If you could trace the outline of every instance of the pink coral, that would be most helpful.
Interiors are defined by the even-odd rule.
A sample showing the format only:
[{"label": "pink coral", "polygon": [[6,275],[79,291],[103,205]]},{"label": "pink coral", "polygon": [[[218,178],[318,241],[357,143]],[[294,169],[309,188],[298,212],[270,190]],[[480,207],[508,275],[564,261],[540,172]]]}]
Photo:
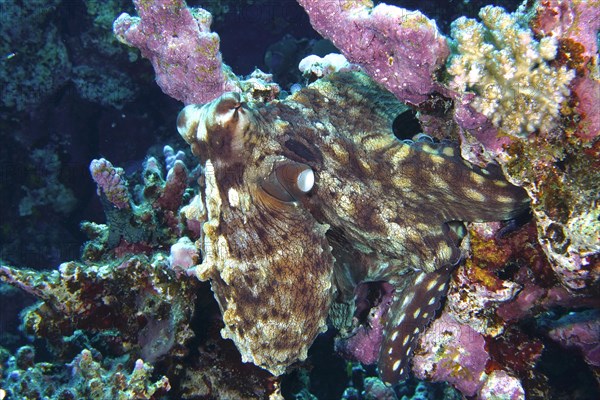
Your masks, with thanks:
[{"label": "pink coral", "polygon": [[161,194],[156,203],[161,208],[172,211],[177,211],[181,204],[183,194],[188,185],[188,171],[183,161],[177,160],[167,174],[166,180]]},{"label": "pink coral", "polygon": [[419,340],[420,349],[415,354],[413,361],[413,371],[418,378],[436,381],[445,381],[451,383],[466,396],[473,396],[479,389],[483,383],[486,365],[489,359],[485,346],[485,338],[469,326],[460,324],[451,316],[445,313],[431,325]]},{"label": "pink coral", "polygon": [[169,259],[170,267],[174,269],[180,269],[187,270],[197,264],[199,260],[198,250],[193,242],[188,237],[181,237],[176,244],[171,245],[171,253]]},{"label": "pink coral", "polygon": [[203,9],[189,9],[183,0],[156,0],[152,2],[133,0],[140,17],[133,17],[124,13],[114,22],[113,29],[117,37],[126,44],[140,48],[143,56],[151,61],[155,70],[157,83],[166,94],[187,104],[198,103],[205,103],[229,91],[239,91],[235,78],[224,65],[219,50],[220,39],[216,33],[210,32],[211,15]]},{"label": "pink coral", "polygon": [[106,197],[106,199],[116,207],[120,209],[130,208],[130,198],[125,178],[124,177],[124,171],[120,168],[116,168],[107,160],[103,158],[92,160],[89,168],[93,179],[98,186],[98,194],[103,193]]},{"label": "pink coral", "polygon": [[399,99],[415,104],[423,103],[437,87],[433,76],[436,70],[442,66],[449,54],[449,50],[444,37],[438,32],[435,22],[427,18],[420,12],[407,10],[382,3],[374,7],[370,1],[342,1],[298,0],[299,4],[304,7],[310,18],[311,24],[321,35],[330,40],[339,48],[349,61],[360,65],[376,81],[381,84]]},{"label": "pink coral", "polygon": [[578,124],[577,135],[581,138],[587,140],[591,140],[600,134],[600,82],[587,76],[582,78],[577,77],[572,84],[573,90],[577,97],[577,104],[575,110],[581,116],[581,120]]}]

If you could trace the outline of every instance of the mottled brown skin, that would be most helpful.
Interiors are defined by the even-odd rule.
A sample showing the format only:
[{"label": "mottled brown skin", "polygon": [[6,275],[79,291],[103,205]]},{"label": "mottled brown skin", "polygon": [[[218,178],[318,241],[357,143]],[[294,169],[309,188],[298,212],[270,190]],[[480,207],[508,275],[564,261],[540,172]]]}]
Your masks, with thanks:
[{"label": "mottled brown skin", "polygon": [[[318,333],[325,329],[327,315],[333,290],[331,280],[333,259],[325,235],[327,228],[316,221],[308,211],[293,202],[282,202],[263,191],[259,185],[282,157],[265,147],[255,145],[265,138],[264,133],[253,129],[264,124],[253,111],[241,105],[237,94],[229,94],[206,106],[208,113],[199,120],[208,133],[203,139],[190,138],[194,152],[205,161],[206,190],[205,197],[209,221],[204,224],[205,242],[203,252],[205,259],[199,270],[199,277],[204,280],[209,279],[222,311],[225,324],[222,335],[233,340],[242,354],[243,360],[252,362],[279,376],[288,365],[299,359],[305,359],[308,348]],[[183,111],[178,120],[179,129],[191,122],[191,131],[197,132],[198,119],[189,120]],[[194,113],[203,110],[193,106]]]},{"label": "mottled brown skin", "polygon": [[[180,114],[177,128],[195,152],[207,165],[207,189],[205,195],[209,217],[205,227],[205,260],[199,269],[200,279],[209,279],[224,314],[225,327],[223,335],[234,340],[244,358],[276,374],[283,373],[288,365],[306,356],[306,351],[322,328],[332,300],[346,302],[352,298],[354,289],[361,281],[387,281],[397,287],[388,317],[379,365],[384,381],[392,382],[404,376],[414,339],[432,317],[445,290],[450,270],[459,260],[458,237],[450,228],[458,221],[506,220],[527,207],[524,191],[507,183],[497,170],[478,168],[464,162],[455,147],[422,143],[406,144],[393,137],[391,125],[403,106],[362,73],[341,73],[319,81],[282,101],[274,101],[254,109],[240,101],[239,95],[227,94],[203,107],[189,106]],[[282,165],[292,162],[311,167],[315,177],[314,187],[305,193],[296,190],[291,179],[272,189]],[[291,193],[291,201],[281,201],[287,193]]]}]

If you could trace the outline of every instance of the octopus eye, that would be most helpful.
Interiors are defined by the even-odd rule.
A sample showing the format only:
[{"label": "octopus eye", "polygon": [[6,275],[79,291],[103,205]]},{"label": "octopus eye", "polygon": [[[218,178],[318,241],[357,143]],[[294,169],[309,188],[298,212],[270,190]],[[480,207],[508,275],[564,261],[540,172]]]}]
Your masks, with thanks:
[{"label": "octopus eye", "polygon": [[313,171],[308,165],[294,162],[286,162],[276,166],[273,171],[261,184],[261,188],[267,193],[278,200],[285,202],[290,202],[297,201],[302,195],[307,193],[313,188],[315,181],[315,176]]},{"label": "octopus eye", "polygon": [[298,189],[305,193],[310,191],[314,185],[315,179],[314,172],[310,168],[303,171],[297,176],[296,183]]}]

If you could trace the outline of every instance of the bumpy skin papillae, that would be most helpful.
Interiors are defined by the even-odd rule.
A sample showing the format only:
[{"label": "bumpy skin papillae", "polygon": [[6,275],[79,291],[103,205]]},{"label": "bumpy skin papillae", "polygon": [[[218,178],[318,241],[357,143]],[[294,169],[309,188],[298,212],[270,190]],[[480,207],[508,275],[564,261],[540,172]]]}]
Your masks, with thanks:
[{"label": "bumpy skin papillae", "polygon": [[[210,220],[205,226],[205,259],[199,270],[200,279],[210,279],[224,314],[224,336],[233,339],[245,359],[278,374],[297,359],[303,359],[316,334],[324,327],[324,318],[333,295],[331,281],[337,286],[338,299],[346,300],[360,281],[388,281],[397,288],[388,314],[379,368],[385,381],[392,382],[403,377],[414,339],[431,318],[447,288],[446,282],[452,266],[460,260],[456,235],[448,230],[447,222],[509,219],[526,207],[526,196],[521,190],[507,183],[498,171],[480,169],[464,162],[453,146],[418,143],[411,145],[402,143],[393,136],[391,126],[402,105],[362,73],[340,73],[319,81],[282,101],[275,101],[254,109],[240,103],[238,95],[228,94],[203,107],[189,106],[179,115],[178,126],[181,134],[206,164],[206,200]],[[260,186],[283,164],[291,162],[309,166],[315,173],[315,183],[311,190],[293,195],[293,201],[284,202],[269,193],[281,193]],[[330,248],[337,261],[334,269]]]},{"label": "bumpy skin papillae", "polygon": [[180,132],[190,133],[185,137],[206,164],[205,170],[206,188],[205,197],[209,220],[204,226],[205,240],[203,252],[205,258],[197,273],[201,280],[210,279],[213,290],[222,310],[225,327],[222,332],[223,337],[233,339],[244,361],[254,363],[279,376],[293,361],[306,359],[308,348],[318,333],[326,328],[326,319],[332,295],[332,272],[333,260],[325,234],[327,226],[319,224],[306,210],[290,202],[281,202],[261,189],[261,183],[282,158],[258,139],[266,139],[257,127],[265,124],[252,111],[241,105],[237,94],[227,94],[203,107],[189,106],[179,115],[178,124]]}]

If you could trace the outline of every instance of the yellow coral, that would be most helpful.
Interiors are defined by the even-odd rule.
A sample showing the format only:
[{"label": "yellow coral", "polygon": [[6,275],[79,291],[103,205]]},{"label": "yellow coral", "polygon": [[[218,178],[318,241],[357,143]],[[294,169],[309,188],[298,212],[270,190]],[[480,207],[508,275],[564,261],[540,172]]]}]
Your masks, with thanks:
[{"label": "yellow coral", "polygon": [[494,125],[505,134],[523,136],[536,130],[547,131],[555,126],[560,115],[561,104],[567,99],[570,93],[568,85],[575,75],[575,71],[563,66],[556,68],[548,62],[556,58],[558,42],[554,37],[545,37],[537,41],[525,22],[524,15],[519,11],[509,14],[499,7],[488,6],[479,11],[483,24],[479,23],[472,19],[461,17],[452,24],[452,35],[455,41],[455,52],[450,61],[448,72],[452,75],[451,86],[458,91],[474,91],[478,96],[472,101],[472,106],[491,120]]}]

